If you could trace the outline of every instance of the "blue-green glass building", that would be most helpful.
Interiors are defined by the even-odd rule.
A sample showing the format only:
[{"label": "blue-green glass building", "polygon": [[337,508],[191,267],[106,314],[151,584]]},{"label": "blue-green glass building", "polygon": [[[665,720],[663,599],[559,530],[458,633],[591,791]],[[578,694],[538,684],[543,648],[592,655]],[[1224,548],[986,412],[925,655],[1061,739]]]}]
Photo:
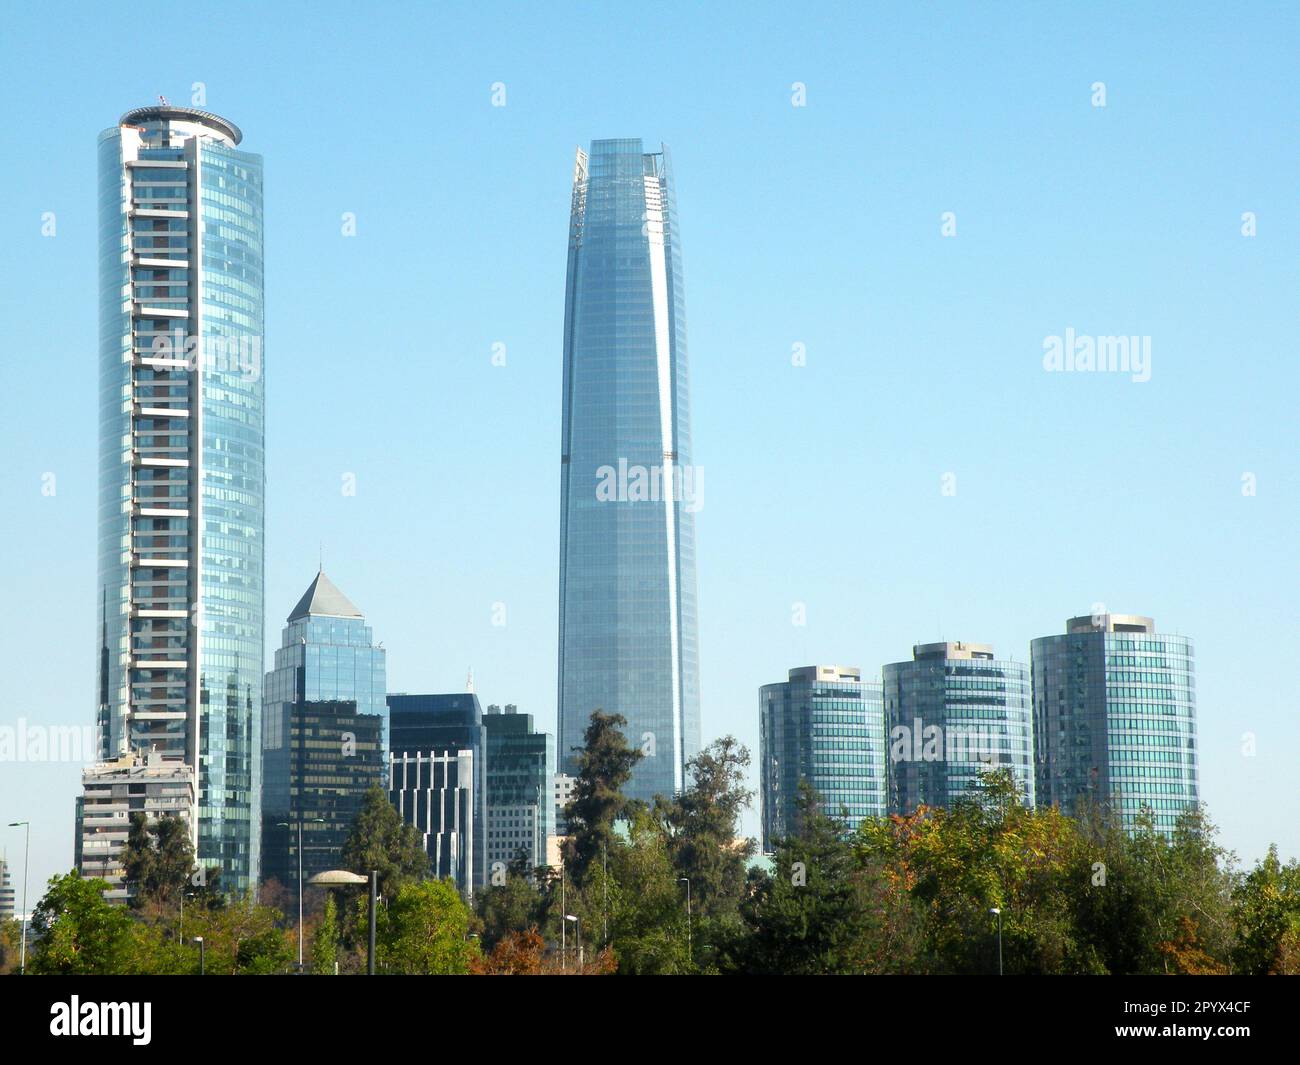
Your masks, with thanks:
[{"label": "blue-green glass building", "polygon": [[790,669],[787,681],[760,688],[760,790],[763,851],[771,853],[777,839],[798,832],[799,783],[804,780],[816,790],[824,813],[845,820],[850,831],[865,818],[884,815],[886,802],[886,752],[883,708],[879,681],[863,679],[858,667],[816,666]]},{"label": "blue-green glass building", "polygon": [[1010,769],[1026,806],[1034,804],[1033,741],[1029,671],[1025,663],[997,659],[990,645],[954,641],[913,646],[913,660],[887,664],[881,672],[889,740],[889,812],[906,816],[919,806],[946,807],[970,793],[983,771]]},{"label": "blue-green glass building", "polygon": [[263,170],[261,157],[238,149],[242,134],[231,122],[203,110],[165,105],[131,110],[99,137],[99,459],[97,623],[99,754],[105,760],[131,750],[147,750],[193,767],[197,786],[196,844],[201,863],[220,867],[222,888],[243,891],[257,879],[260,830],[260,721],[263,649],[264,577]]},{"label": "blue-green glass building", "polygon": [[1195,706],[1194,647],[1189,637],[1157,633],[1150,617],[1101,613],[1069,619],[1066,633],[1034,639],[1031,644],[1038,803],[1072,812],[1091,804],[1119,815],[1123,828],[1132,831],[1145,807],[1159,832],[1172,833],[1180,813],[1199,802]]},{"label": "blue-green glass building", "polygon": [[561,769],[571,774],[590,714],[598,708],[628,719],[628,739],[644,753],[625,792],[644,801],[683,789],[686,762],[699,751],[700,729],[694,514],[702,503],[703,475],[692,463],[683,277],[673,175],[667,149],[645,152],[640,139],[594,140],[589,153],[578,149],[574,173],[568,255],[564,342],[559,619],[558,740]]},{"label": "blue-green glass building", "polygon": [[[355,701],[358,714],[375,715],[387,723],[386,651],[374,642],[373,631],[356,605],[320,570],[289,615],[282,636],[282,646],[275,651],[274,668],[265,675],[264,699],[266,712],[295,701]],[[264,749],[275,739],[272,728],[266,727]],[[387,732],[381,740],[387,752]]]},{"label": "blue-green glass building", "polygon": [[385,782],[387,771],[386,651],[374,642],[372,630],[356,605],[320,570],[289,615],[272,668],[265,676],[262,722],[263,783],[262,794],[263,879],[275,878],[287,886],[297,885],[297,823],[303,821],[304,877],[338,866],[342,845],[369,786]]},{"label": "blue-green glass building", "polygon": [[547,839],[556,832],[554,795],[555,755],[554,737],[535,730],[533,715],[519,713],[515,705],[507,704],[504,708],[489,704],[482,720],[485,731],[486,831],[486,856],[489,878],[495,877],[512,863],[522,860],[530,871],[547,863]]}]

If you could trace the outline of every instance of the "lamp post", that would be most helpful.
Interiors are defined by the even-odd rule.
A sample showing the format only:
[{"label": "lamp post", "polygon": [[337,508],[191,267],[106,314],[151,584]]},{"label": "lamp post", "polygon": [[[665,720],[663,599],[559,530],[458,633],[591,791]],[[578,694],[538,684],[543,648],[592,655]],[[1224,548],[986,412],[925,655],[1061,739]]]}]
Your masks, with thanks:
[{"label": "lamp post", "polygon": [[[303,874],[303,820],[300,816],[297,823],[298,833],[297,847],[298,867],[297,879],[298,883],[298,971],[300,975],[303,971],[304,963],[304,918],[303,895],[304,891]],[[325,823],[323,818],[312,818],[311,823]],[[292,827],[288,822],[279,822],[276,827]]]},{"label": "lamp post", "polygon": [[199,946],[200,956],[200,975],[205,975],[205,938],[199,935],[192,940]]},{"label": "lamp post", "polygon": [[580,921],[578,917],[567,913],[563,919],[567,922],[573,922],[575,926],[576,943],[579,969],[583,961],[582,957],[581,938]]},{"label": "lamp post", "polygon": [[314,886],[331,887],[369,885],[369,944],[367,972],[370,976],[375,974],[376,915],[377,899],[377,871],[372,870],[369,878],[344,870],[329,870],[316,874],[307,881]]},{"label": "lamp post", "polygon": [[25,827],[26,831],[24,854],[23,889],[23,910],[20,955],[20,975],[25,975],[25,961],[26,935],[28,919],[27,896],[28,871],[30,836],[30,821],[9,823],[9,827]]},{"label": "lamp post", "polygon": [[989,912],[997,918],[998,963],[999,975],[1003,975],[1002,933],[1001,911],[1001,907],[992,907]]},{"label": "lamp post", "polygon": [[688,944],[688,964],[693,964],[692,930],[691,925],[691,885],[689,877],[680,877],[678,881],[686,884],[687,920]]}]

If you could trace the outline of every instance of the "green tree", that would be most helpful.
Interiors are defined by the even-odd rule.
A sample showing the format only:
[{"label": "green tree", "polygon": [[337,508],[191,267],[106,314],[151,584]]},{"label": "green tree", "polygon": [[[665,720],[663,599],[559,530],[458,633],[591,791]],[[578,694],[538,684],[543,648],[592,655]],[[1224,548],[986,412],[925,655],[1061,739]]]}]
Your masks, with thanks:
[{"label": "green tree", "polygon": [[628,814],[629,803],[621,791],[643,753],[629,746],[622,730],[628,722],[620,714],[605,714],[599,709],[593,712],[584,734],[584,746],[577,749],[578,755],[574,797],[567,810],[570,836],[566,858],[568,873],[576,884],[582,885],[593,862],[599,862],[613,844],[615,820]]},{"label": "green tree", "polygon": [[59,975],[110,975],[131,971],[134,923],[125,909],[111,904],[102,897],[108,886],[103,880],[84,879],[75,871],[51,878],[46,894],[37,905],[32,918],[32,938],[29,942],[29,971],[36,974]]},{"label": "green tree", "polygon": [[422,882],[404,884],[377,915],[377,968],[386,973],[413,975],[447,975],[468,973],[472,962],[480,956],[478,942],[470,938],[470,913],[451,880],[427,880]]},{"label": "green tree", "polygon": [[327,893],[323,911],[318,923],[312,941],[311,970],[314,975],[334,975],[338,958],[338,913],[332,891]]},{"label": "green tree", "polygon": [[745,787],[745,771],[751,763],[749,750],[729,735],[713,742],[687,764],[689,786],[671,801],[658,797],[654,814],[666,839],[668,853],[679,878],[689,879],[692,917],[693,960],[696,968],[709,972],[714,966],[718,944],[741,933],[743,927],[737,910],[746,890],[747,866],[756,849],[755,841],[740,836],[740,816],[752,801],[753,792]]},{"label": "green tree", "polygon": [[166,906],[188,888],[194,869],[194,851],[187,821],[175,815],[166,815],[151,823],[144,812],[136,812],[131,815],[127,841],[123,854],[124,881],[131,891],[130,905],[137,910],[151,905]]},{"label": "green tree", "polygon": [[372,785],[365,794],[362,807],[353,822],[343,848],[341,858],[344,868],[367,877],[373,869],[378,871],[380,894],[394,896],[404,885],[425,879],[431,871],[430,859],[422,844],[420,833],[415,827],[404,822],[380,786]]},{"label": "green tree", "polygon": [[1294,859],[1284,865],[1280,862],[1277,845],[1271,845],[1266,857],[1238,882],[1232,891],[1232,913],[1237,940],[1231,954],[1235,971],[1250,975],[1295,974],[1296,964],[1300,959],[1300,864]]},{"label": "green tree", "polygon": [[772,873],[756,873],[749,886],[749,894],[738,908],[746,933],[720,950],[722,969],[758,974],[789,975],[861,973],[868,969],[869,948],[867,943],[874,917],[869,879],[862,875],[843,823],[822,813],[815,791],[805,783],[800,788],[796,833],[775,842]]}]

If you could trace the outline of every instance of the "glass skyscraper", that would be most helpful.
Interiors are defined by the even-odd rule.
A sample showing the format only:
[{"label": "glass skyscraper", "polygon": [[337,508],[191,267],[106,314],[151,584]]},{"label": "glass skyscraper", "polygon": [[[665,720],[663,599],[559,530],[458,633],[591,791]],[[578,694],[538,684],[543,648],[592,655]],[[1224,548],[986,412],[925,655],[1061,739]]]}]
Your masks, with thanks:
[{"label": "glass skyscraper", "polygon": [[[281,647],[275,651],[274,668],[266,674],[264,691],[265,713],[296,701],[355,701],[358,713],[378,716],[385,724],[388,719],[386,692],[386,651],[374,643],[373,630],[359,610],[321,570],[288,616]],[[268,750],[277,737],[270,722],[265,726],[263,747]],[[387,735],[383,739],[386,751]]]},{"label": "glass skyscraper", "polygon": [[486,737],[486,856],[489,877],[495,873],[494,865],[500,862],[503,869],[522,856],[530,871],[547,862],[547,838],[555,834],[555,806],[554,797],[555,755],[554,740],[551,735],[535,731],[532,714],[520,714],[512,703],[503,708],[490,704],[483,719]]},{"label": "glass skyscraper", "polygon": [[918,806],[947,807],[970,792],[983,770],[1010,769],[1026,806],[1034,806],[1033,740],[1028,667],[1024,663],[996,659],[991,646],[964,642],[943,642],[913,646],[913,660],[884,665],[882,673],[886,720],[890,738],[890,813],[910,815]]},{"label": "glass skyscraper", "polygon": [[198,812],[194,821],[199,862],[220,868],[223,889],[241,891],[257,881],[260,833],[260,724],[264,603],[263,174],[261,156],[238,150],[242,134],[232,123],[206,111],[166,105],[133,109],[99,137],[99,462],[97,627],[99,755],[105,762],[125,753],[153,752],[195,771]]},{"label": "glass skyscraper", "polygon": [[857,667],[809,666],[789,670],[788,681],[760,688],[760,789],[763,851],[771,853],[777,839],[798,832],[799,783],[804,780],[816,790],[823,813],[846,820],[849,829],[855,829],[864,818],[884,815],[886,799],[885,732],[880,683],[874,680],[863,680]]},{"label": "glass skyscraper", "polygon": [[1171,833],[1182,810],[1199,802],[1195,709],[1194,649],[1190,638],[1157,633],[1151,617],[1100,614],[1069,619],[1066,633],[1031,641],[1038,802],[1073,813],[1088,802],[1118,813],[1124,829],[1132,831],[1144,806],[1149,808],[1158,831]]},{"label": "glass skyscraper", "polygon": [[487,737],[481,705],[474,692],[424,695],[394,694],[387,697],[391,720],[389,798],[405,820],[420,830],[436,877],[452,876],[467,898],[486,883],[486,759]]},{"label": "glass skyscraper", "polygon": [[297,886],[297,823],[303,821],[303,877],[338,866],[340,851],[368,787],[384,782],[387,766],[386,652],[374,644],[372,630],[356,606],[320,571],[289,615],[272,671],[266,673],[262,716],[263,776],[263,878]]},{"label": "glass skyscraper", "polygon": [[683,789],[686,762],[699,751],[700,729],[694,514],[702,502],[702,475],[692,464],[683,279],[672,170],[667,149],[646,153],[639,138],[592,141],[590,153],[578,149],[573,179],[564,333],[558,706],[560,767],[571,774],[590,714],[598,709],[626,717],[629,741],[645,753],[624,792],[645,801]]}]

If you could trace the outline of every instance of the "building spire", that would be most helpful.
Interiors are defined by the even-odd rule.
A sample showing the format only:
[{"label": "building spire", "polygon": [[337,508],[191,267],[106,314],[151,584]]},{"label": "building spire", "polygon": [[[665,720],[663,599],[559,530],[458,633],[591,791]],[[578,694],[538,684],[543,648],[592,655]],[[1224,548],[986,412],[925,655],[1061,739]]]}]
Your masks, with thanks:
[{"label": "building spire", "polygon": [[474,682],[472,666],[468,670],[466,685],[466,693],[474,693]]}]

